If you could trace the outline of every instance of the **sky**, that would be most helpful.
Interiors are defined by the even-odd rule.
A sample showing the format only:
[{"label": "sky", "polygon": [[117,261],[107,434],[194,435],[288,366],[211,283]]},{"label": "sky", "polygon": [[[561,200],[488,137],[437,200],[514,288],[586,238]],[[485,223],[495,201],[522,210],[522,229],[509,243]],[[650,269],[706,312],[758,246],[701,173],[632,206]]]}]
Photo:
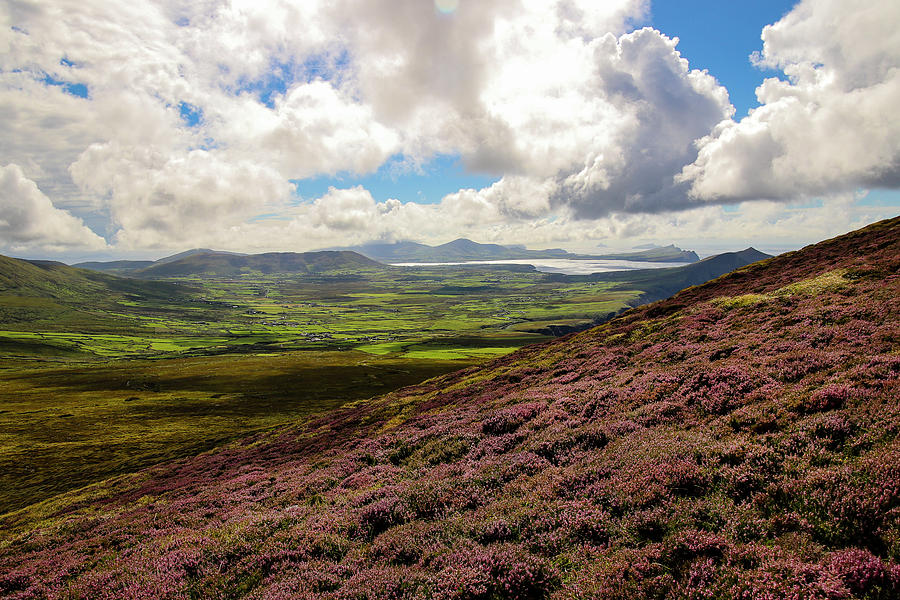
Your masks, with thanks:
[{"label": "sky", "polygon": [[0,7],[0,254],[62,260],[156,258],[197,246],[247,252],[310,250],[379,241],[411,240],[435,244],[461,237],[487,242],[576,250],[672,243],[706,254],[751,246],[775,252],[797,248],[900,213],[900,120],[894,115],[900,94],[900,4],[893,0],[712,1],[708,0],[231,0],[118,2],[114,0],[9,0]]}]

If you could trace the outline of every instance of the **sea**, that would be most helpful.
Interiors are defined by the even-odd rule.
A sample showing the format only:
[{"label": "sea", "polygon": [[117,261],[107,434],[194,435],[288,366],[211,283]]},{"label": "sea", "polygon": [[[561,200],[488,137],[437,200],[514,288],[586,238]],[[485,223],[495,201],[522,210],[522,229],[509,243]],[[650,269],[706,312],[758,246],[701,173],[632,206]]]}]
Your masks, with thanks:
[{"label": "sea", "polygon": [[414,267],[428,267],[476,265],[533,265],[537,271],[547,273],[558,273],[570,275],[582,275],[594,273],[684,266],[692,263],[674,262],[656,262],[617,260],[599,260],[587,259],[583,260],[569,259],[509,259],[507,260],[491,260],[452,262],[431,262],[427,263],[419,262],[391,263],[393,266]]}]

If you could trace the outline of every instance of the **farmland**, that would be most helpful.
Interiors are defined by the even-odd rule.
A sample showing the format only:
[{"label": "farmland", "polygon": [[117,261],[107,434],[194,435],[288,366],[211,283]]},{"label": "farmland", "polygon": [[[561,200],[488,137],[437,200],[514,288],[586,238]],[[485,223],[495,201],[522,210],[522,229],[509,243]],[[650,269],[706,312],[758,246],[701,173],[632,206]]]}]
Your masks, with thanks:
[{"label": "farmland", "polygon": [[521,347],[604,320],[651,295],[706,280],[759,257],[739,253],[716,262],[702,261],[686,267],[594,276],[550,276],[522,266],[407,269],[329,262],[317,271],[265,273],[259,269],[202,276],[195,273],[158,280],[127,279],[52,263],[30,263],[0,256],[0,515],[49,498],[63,492],[163,461],[206,451],[243,435],[254,433],[511,353]]},{"label": "farmland", "polygon": [[49,306],[43,298],[4,298],[0,308],[0,352],[21,357],[78,356],[85,358],[141,358],[211,354],[360,349],[378,355],[393,353],[411,358],[475,359],[508,353],[525,344],[546,339],[547,324],[577,325],[589,323],[621,310],[641,292],[624,289],[611,290],[613,283],[551,283],[543,274],[521,269],[470,269],[419,271],[384,269],[305,277],[251,275],[246,277],[215,279],[184,278],[177,280],[183,293],[175,298],[144,297],[133,293],[91,308],[82,304],[77,311],[59,305]]},{"label": "farmland", "polygon": [[[175,436],[191,426],[211,427],[219,416],[261,428],[207,452],[118,475],[0,516],[0,594],[13,598],[407,598],[556,598],[807,598],[820,600],[897,598],[900,587],[900,492],[898,312],[898,218],[823,243],[754,264],[576,335],[538,345],[407,388],[291,420],[287,426],[270,427],[264,416],[309,386],[344,385],[349,371],[298,373],[289,353],[276,356],[226,355],[138,361],[119,374],[86,369],[27,375],[22,382],[109,394],[109,405],[135,411],[119,430],[101,412],[56,414],[57,428],[32,444],[75,442],[85,433],[84,454],[120,455],[145,441],[141,420],[156,421]],[[90,446],[94,423],[102,423],[122,447]],[[233,404],[217,406],[187,393],[214,390]],[[177,408],[197,402],[211,413],[190,412],[179,421]],[[423,361],[383,354],[401,370]],[[348,350],[339,356],[376,356]]]},{"label": "farmland", "polygon": [[33,278],[16,293],[0,294],[0,447],[0,514],[115,475],[136,471],[144,466],[205,451],[240,436],[265,430],[345,403],[374,396],[510,352],[526,344],[549,339],[546,327],[584,324],[625,308],[640,292],[611,289],[612,283],[550,281],[543,274],[523,269],[464,269],[444,270],[360,269],[299,276],[251,274],[240,277],[204,279],[190,276],[162,282],[131,282],[105,276],[99,282],[80,279],[77,271],[60,268],[50,274],[65,276],[50,288]]}]

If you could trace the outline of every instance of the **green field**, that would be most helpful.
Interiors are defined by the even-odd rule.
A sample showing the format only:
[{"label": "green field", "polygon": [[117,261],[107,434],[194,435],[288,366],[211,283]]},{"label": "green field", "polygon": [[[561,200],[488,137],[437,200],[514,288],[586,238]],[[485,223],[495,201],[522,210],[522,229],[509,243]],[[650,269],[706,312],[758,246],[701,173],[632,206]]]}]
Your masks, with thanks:
[{"label": "green field", "polygon": [[0,504],[6,522],[16,522],[11,512],[75,488],[163,461],[200,452],[248,433],[280,425],[352,400],[363,399],[501,355],[549,338],[550,326],[583,326],[622,309],[640,292],[610,288],[614,284],[591,282],[555,282],[543,274],[520,268],[403,269],[391,268],[292,276],[251,275],[216,279],[185,278],[162,283],[124,280],[61,268],[44,272],[28,267],[8,289],[0,289]]},{"label": "green field", "polygon": [[44,363],[5,359],[0,367],[0,515],[71,489],[165,460],[198,453],[239,436],[279,425],[354,400],[363,399],[470,365],[473,360],[414,360],[349,351],[304,352],[269,355],[225,355],[166,359]]},{"label": "green field", "polygon": [[640,292],[627,290],[609,290],[613,283],[554,283],[541,273],[512,269],[441,269],[429,270],[386,269],[315,276],[248,276],[243,278],[179,280],[179,293],[168,298],[130,293],[90,303],[34,297],[0,296],[0,354],[18,357],[145,358],[233,353],[274,353],[299,350],[346,350],[356,348],[382,355],[390,348],[408,358],[493,356],[545,338],[547,325],[585,325],[624,309]]}]

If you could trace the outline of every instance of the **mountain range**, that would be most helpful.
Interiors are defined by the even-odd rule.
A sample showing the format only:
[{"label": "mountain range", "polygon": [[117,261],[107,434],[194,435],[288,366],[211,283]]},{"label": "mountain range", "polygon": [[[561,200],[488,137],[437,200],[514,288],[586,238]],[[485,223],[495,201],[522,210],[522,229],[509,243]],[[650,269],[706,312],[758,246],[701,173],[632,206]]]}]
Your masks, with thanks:
[{"label": "mountain range", "polygon": [[73,265],[74,267],[129,277],[149,279],[192,276],[199,277],[231,277],[250,274],[260,275],[283,274],[306,274],[345,269],[368,268],[382,266],[376,262],[357,253],[348,251],[325,251],[298,253],[277,252],[252,255],[203,249],[194,249],[154,261],[130,261],[86,262]]},{"label": "mountain range", "polygon": [[389,243],[373,243],[343,248],[341,249],[354,251],[381,262],[448,262],[478,260],[575,259],[651,261],[662,262],[694,262],[700,259],[695,252],[682,250],[673,245],[653,248],[636,252],[592,255],[572,253],[562,249],[529,250],[521,246],[508,246],[478,243],[464,238],[461,238],[441,245],[434,246],[408,241]]},{"label": "mountain range", "polygon": [[38,527],[0,543],[0,596],[22,598],[171,597],[481,599],[782,598],[886,600],[900,596],[900,335],[900,217],[804,249],[760,261],[664,300],[632,310],[598,328],[521,350],[493,361],[231,443],[214,451],[114,479],[28,509]]},{"label": "mountain range", "polygon": [[701,284],[742,267],[772,257],[751,247],[741,251],[724,253],[706,258],[693,263],[676,267],[672,267],[596,273],[588,275],[550,275],[551,280],[617,283],[621,286],[637,286],[644,291],[637,303],[642,304],[665,298],[685,288]]},{"label": "mountain range", "polygon": [[[336,269],[338,262],[346,262],[348,267],[364,266],[365,262],[347,253],[355,253],[381,263],[402,262],[450,262],[480,260],[567,259],[619,260],[694,263],[700,259],[695,252],[683,250],[672,245],[628,253],[592,255],[570,253],[562,249],[528,250],[523,247],[479,243],[466,239],[458,239],[435,247],[415,242],[375,243],[308,253],[271,253],[251,255],[200,248],[190,250],[154,261],[119,260],[115,261],[94,261],[78,263],[72,266],[91,270],[136,277],[165,277],[169,273],[187,274],[192,268],[222,276],[232,276],[248,270],[272,273],[296,267],[300,273],[317,269],[321,263]],[[327,252],[343,252],[344,254],[326,259]],[[177,264],[172,268],[159,269],[160,265]],[[310,270],[303,264],[308,262],[311,266]]]}]

